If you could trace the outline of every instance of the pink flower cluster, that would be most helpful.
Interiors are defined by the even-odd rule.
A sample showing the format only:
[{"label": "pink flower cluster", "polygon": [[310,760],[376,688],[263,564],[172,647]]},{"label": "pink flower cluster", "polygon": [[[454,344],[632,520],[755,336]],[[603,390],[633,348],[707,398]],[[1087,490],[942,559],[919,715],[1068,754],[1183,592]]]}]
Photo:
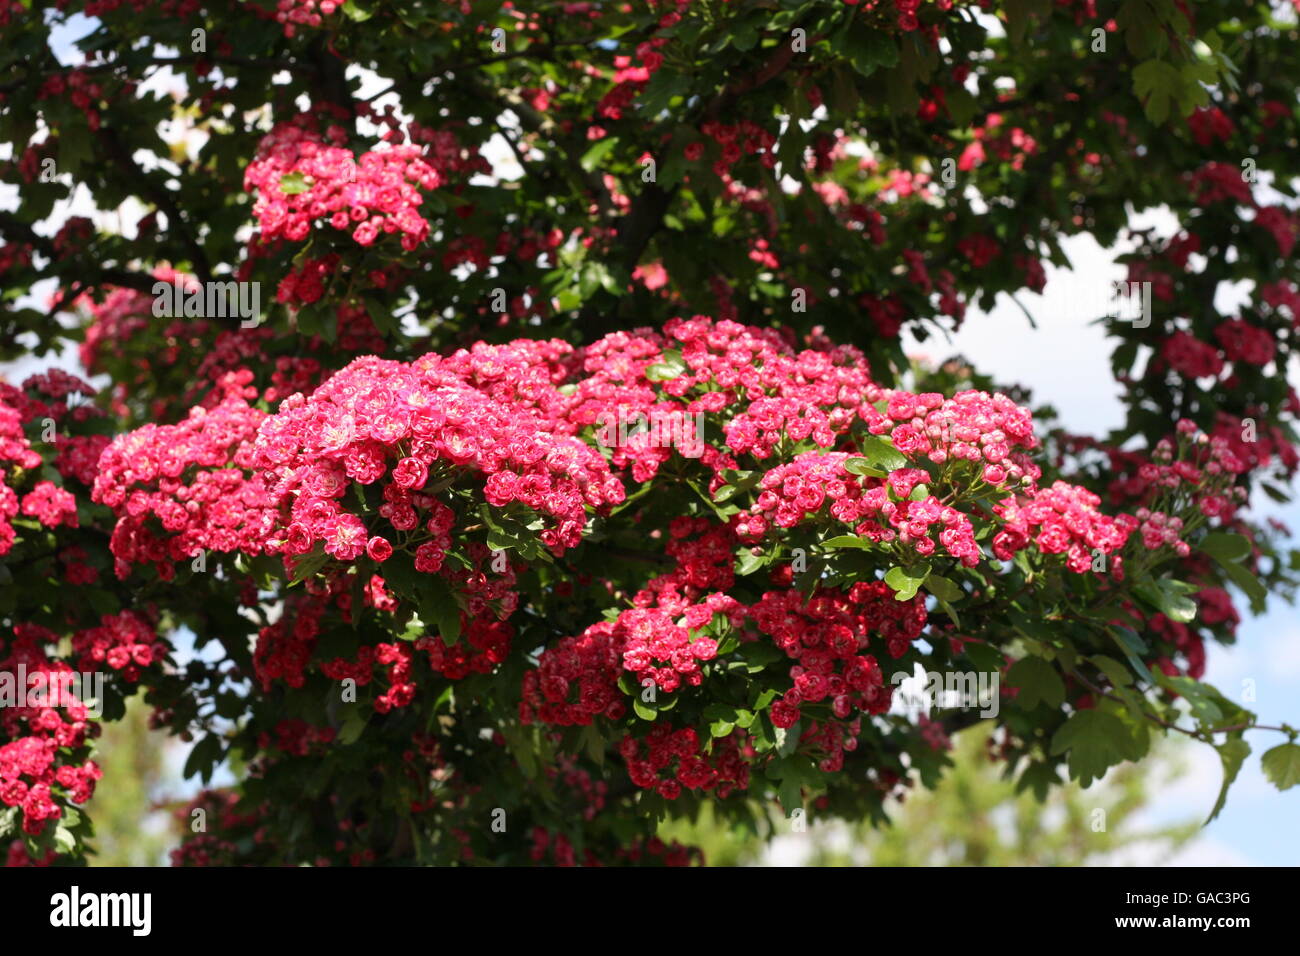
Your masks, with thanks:
[{"label": "pink flower cluster", "polygon": [[747,541],[757,541],[769,527],[768,513],[777,527],[790,528],[818,512],[824,502],[830,501],[829,516],[853,526],[854,532],[877,542],[896,542],[925,557],[936,552],[936,541],[930,536],[932,528],[938,528],[938,543],[951,555],[970,567],[979,562],[980,554],[970,519],[958,509],[943,504],[931,494],[919,500],[909,500],[914,490],[929,478],[922,469],[904,468],[893,471],[884,479],[860,478],[844,469],[850,454],[839,452],[825,454],[810,452],[797,456],[794,461],[766,472],[759,485],[763,490],[748,514],[737,520],[737,532]]},{"label": "pink flower cluster", "polygon": [[1250,324],[1240,318],[1223,322],[1215,328],[1214,334],[1220,343],[1228,360],[1254,366],[1263,367],[1273,360],[1276,348],[1275,337],[1267,330]]},{"label": "pink flower cluster", "polygon": [[936,393],[914,394],[906,391],[882,390],[882,398],[887,404],[883,412],[871,405],[864,413],[872,435],[889,435],[895,449],[914,460],[923,456],[940,465],[950,460],[967,461],[982,467],[981,476],[985,482],[994,485],[1038,480],[1042,471],[1030,461],[1026,453],[1038,447],[1031,413],[1002,394],[971,390],[959,392],[947,399]]},{"label": "pink flower cluster", "polygon": [[102,456],[92,492],[93,500],[113,508],[118,518],[110,543],[118,576],[125,578],[134,563],[152,562],[165,580],[174,576],[173,562],[193,557],[205,550],[262,554],[275,522],[274,501],[264,487],[243,471],[251,462],[250,444],[265,415],[245,402],[245,386],[252,373],[227,375],[224,400],[213,409],[193,408],[187,420],[177,425],[148,425],[114,439]]},{"label": "pink flower cluster", "polygon": [[22,513],[29,517],[35,517],[44,526],[54,528],[64,525],[74,528],[78,526],[78,520],[75,496],[49,481],[41,481],[22,499]]},{"label": "pink flower cluster", "polygon": [[105,665],[121,673],[125,680],[133,682],[140,680],[140,670],[161,661],[168,651],[167,643],[160,640],[154,627],[137,612],[126,610],[114,615],[103,615],[100,626],[76,632],[72,638],[72,648],[77,657],[77,666],[85,671],[98,670]]},{"label": "pink flower cluster", "polygon": [[[0,381],[0,556],[9,553],[17,537],[11,520],[20,514],[34,518],[47,527],[77,527],[79,523],[75,495],[49,480],[38,481],[20,498],[16,488],[25,485],[30,476],[20,475],[42,467],[43,457],[32,447],[23,426],[47,420],[55,425],[83,423],[102,414],[94,405],[72,403],[73,398],[94,395],[95,389],[81,379],[56,369],[27,378],[20,389]],[[100,436],[79,436],[58,434],[48,436],[57,450],[56,468],[64,478],[78,478],[83,482],[94,471],[94,463],[88,460],[89,455],[106,441]]]},{"label": "pink flower cluster", "polygon": [[[457,356],[449,360],[430,355],[409,364],[370,358],[357,359],[308,396],[292,395],[262,425],[248,457],[252,467],[260,469],[282,512],[283,536],[268,545],[290,558],[310,552],[318,543],[334,558],[349,563],[368,551],[379,561],[392,545],[413,550],[421,571],[440,570],[456,516],[435,494],[463,478],[469,478],[489,506],[498,509],[522,505],[550,523],[538,536],[556,554],[579,543],[588,508],[621,502],[624,492],[597,451],[569,436],[535,409],[495,400],[469,383]],[[375,510],[388,526],[384,542],[371,542],[378,532],[348,507],[345,497],[355,483],[359,492],[377,483],[381,502]]]},{"label": "pink flower cluster", "polygon": [[17,534],[9,521],[19,513],[20,507],[18,496],[5,480],[7,466],[13,466],[26,470],[38,468],[42,462],[41,456],[32,449],[23,429],[23,417],[17,404],[22,396],[17,390],[0,382],[0,555],[8,554],[12,547]]},{"label": "pink flower cluster", "polygon": [[[36,625],[16,624],[8,641],[0,640],[0,674],[10,675],[20,697],[17,705],[0,708],[0,736],[10,740],[0,747],[0,805],[21,808],[24,833],[41,834],[49,822],[62,818],[64,802],[83,803],[91,797],[102,772],[88,757],[87,737],[92,726],[86,706],[70,694],[72,670],[66,663],[49,659],[44,648],[58,646],[58,635]],[[59,706],[27,706],[29,691],[47,695],[43,703]],[[23,673],[25,668],[29,686],[20,686],[15,675]]]},{"label": "pink flower cluster", "polygon": [[1216,377],[1223,371],[1224,365],[1223,358],[1213,345],[1200,340],[1190,333],[1180,330],[1167,338],[1161,346],[1160,355],[1169,366],[1186,378],[1191,379],[1207,377]]},{"label": "pink flower cluster", "polygon": [[303,26],[318,28],[323,24],[323,16],[331,15],[344,4],[333,0],[282,0],[277,0],[276,7],[275,20],[284,26],[284,37],[294,37],[297,27]]},{"label": "pink flower cluster", "polygon": [[426,650],[431,669],[452,680],[460,680],[472,674],[487,674],[506,659],[515,629],[505,621],[492,621],[477,617],[462,617],[464,632],[457,643],[449,646],[441,638],[423,637],[415,641],[416,650]]},{"label": "pink flower cluster", "polygon": [[1050,488],[1039,489],[1024,503],[1012,495],[993,507],[1004,527],[993,538],[992,545],[995,555],[1002,560],[1009,560],[1032,542],[1044,554],[1066,554],[1068,568],[1075,573],[1087,573],[1093,567],[1094,551],[1113,556],[1112,573],[1118,580],[1123,578],[1123,562],[1118,554],[1139,522],[1125,513],[1112,518],[1097,510],[1101,498],[1081,487],[1057,480]]},{"label": "pink flower cluster", "polygon": [[643,589],[633,596],[632,603],[637,608],[658,607],[675,618],[686,614],[691,606],[701,603],[712,592],[725,592],[735,581],[734,554],[737,538],[730,528],[701,517],[678,516],[669,523],[669,539],[665,547],[666,554],[676,562],[673,570],[650,580]]},{"label": "pink flower cluster", "polygon": [[736,600],[715,594],[705,604],[692,606],[685,614],[685,626],[676,626],[669,614],[657,609],[632,610],[623,612],[616,623],[615,636],[623,639],[623,667],[634,675],[638,684],[644,687],[651,681],[662,691],[673,692],[683,685],[698,686],[702,681],[701,663],[715,658],[718,644],[711,638],[699,636],[692,640],[690,631],[707,625],[715,611],[725,612],[738,606]]},{"label": "pink flower cluster", "polygon": [[[573,391],[569,418],[580,427],[598,423],[601,415],[617,408],[647,415],[676,411],[717,415],[725,433],[725,448],[704,444],[701,461],[716,473],[709,486],[712,492],[725,483],[721,471],[736,467],[735,455],[748,454],[760,459],[772,457],[779,442],[795,443],[808,439],[825,448],[845,434],[868,401],[874,401],[879,389],[871,383],[868,366],[858,350],[846,346],[796,351],[779,332],[700,317],[669,320],[661,335],[647,330],[609,335],[583,352],[584,377]],[[634,481],[649,481],[673,452],[670,448],[637,445],[613,449],[615,467],[631,466]],[[664,374],[676,364],[678,374]]]},{"label": "pink flower cluster", "polygon": [[258,193],[254,211],[265,240],[281,237],[295,242],[306,238],[314,223],[325,218],[337,230],[351,230],[352,238],[362,246],[369,246],[382,234],[400,232],[402,248],[412,251],[428,236],[430,225],[417,211],[423,199],[420,189],[436,189],[442,182],[440,175],[422,159],[423,149],[409,144],[363,153],[358,162],[352,151],[341,146],[346,139],[340,127],[331,127],[328,136],[331,146],[315,131],[313,118],[306,113],[296,121],[278,124],[260,143],[256,156],[245,172],[245,190]]},{"label": "pink flower cluster", "polygon": [[832,713],[841,720],[849,718],[855,709],[874,714],[888,711],[893,688],[886,684],[876,657],[865,651],[875,635],[893,657],[900,657],[926,626],[927,614],[922,597],[897,602],[891,589],[882,581],[856,583],[847,594],[823,590],[807,601],[798,590],[769,591],[748,611],[759,630],[769,635],[797,663],[790,671],[795,686],[772,704],[771,714],[774,725],[788,728],[800,719],[801,706],[830,700]]},{"label": "pink flower cluster", "polygon": [[311,661],[321,628],[321,619],[329,603],[340,598],[327,586],[318,593],[307,592],[295,594],[286,599],[284,608],[278,619],[260,629],[253,653],[254,677],[264,692],[270,692],[276,680],[283,680],[290,688],[300,688],[305,684],[307,668]]},{"label": "pink flower cluster", "polygon": [[375,665],[386,668],[387,689],[375,699],[374,708],[378,713],[387,713],[394,708],[406,707],[414,699],[417,687],[412,678],[414,650],[408,643],[380,643],[374,646],[364,645],[359,648],[355,660],[338,659],[321,663],[321,671],[325,676],[335,680],[353,679],[359,687],[369,684],[372,679]]},{"label": "pink flower cluster", "polygon": [[744,740],[747,734],[739,730],[724,738],[714,740],[707,753],[699,734],[691,727],[676,729],[666,722],[657,722],[645,737],[624,736],[618,750],[626,763],[632,783],[644,789],[654,788],[664,799],[678,799],[683,789],[714,791],[719,799],[724,799],[734,792],[748,790],[750,772]]},{"label": "pink flower cluster", "polygon": [[[981,552],[975,540],[973,525],[966,514],[930,495],[918,500],[891,501],[886,498],[886,487],[893,489],[897,483],[891,480],[885,486],[872,489],[865,493],[859,501],[858,517],[868,519],[855,527],[855,532],[876,541],[895,541],[914,550],[918,555],[929,556],[936,552],[936,542],[931,536],[933,530],[937,530],[938,543],[950,555],[969,568],[975,566],[980,560]],[[885,520],[873,519],[875,513]]]},{"label": "pink flower cluster", "polygon": [[1190,552],[1190,545],[1181,539],[1183,520],[1176,516],[1172,516],[1160,511],[1153,512],[1145,508],[1139,508],[1135,514],[1140,523],[1137,529],[1146,548],[1153,551],[1167,545],[1171,546],[1179,557],[1186,557]]},{"label": "pink flower cluster", "polygon": [[523,678],[519,717],[523,723],[541,722],[561,726],[587,726],[600,714],[617,721],[628,711],[617,685],[623,667],[621,642],[616,636],[616,623],[605,621],[590,626],[579,635],[564,638],[546,649],[539,659],[537,668],[526,673]]}]

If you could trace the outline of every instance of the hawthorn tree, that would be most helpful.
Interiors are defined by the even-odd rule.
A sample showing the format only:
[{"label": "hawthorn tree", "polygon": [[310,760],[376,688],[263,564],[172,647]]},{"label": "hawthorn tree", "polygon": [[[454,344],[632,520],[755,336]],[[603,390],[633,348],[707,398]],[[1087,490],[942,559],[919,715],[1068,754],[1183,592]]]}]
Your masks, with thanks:
[{"label": "hawthorn tree", "polygon": [[[11,208],[0,213],[0,358],[40,357],[78,343],[84,377],[53,370],[0,390],[0,675],[12,692],[0,711],[0,829],[11,863],[78,862],[93,844],[94,740],[142,692],[155,724],[192,745],[185,771],[206,781],[224,763],[239,784],[203,792],[188,811],[177,863],[693,863],[699,853],[655,838],[659,822],[709,812],[764,836],[817,815],[883,821],[886,798],[942,779],[952,735],[981,723],[1018,789],[1042,796],[1067,777],[1087,785],[1173,731],[1218,748],[1228,787],[1249,756],[1254,714],[1203,680],[1206,641],[1233,642],[1242,602],[1292,599],[1300,557],[1248,508],[1257,489],[1284,499],[1296,466],[1296,393],[1287,383],[1300,309],[1295,273],[1296,27],[1290,4],[1231,0],[734,0],[730,2],[266,2],[0,0],[0,127]],[[1111,336],[1127,422],[1104,437],[1066,433],[1025,394],[955,360],[930,369],[907,361],[901,336],[940,337],[1001,294],[1043,289],[1046,263],[1068,265],[1062,240],[1084,233],[1106,246],[1128,239],[1129,310],[1097,288],[1084,306]],[[919,668],[995,692],[918,720],[891,708],[896,676]],[[1298,729],[1283,725],[1260,760],[1279,789],[1300,781]],[[96,701],[48,695],[74,672],[104,680]],[[1173,214],[1172,234],[1126,229],[1147,208]]]}]

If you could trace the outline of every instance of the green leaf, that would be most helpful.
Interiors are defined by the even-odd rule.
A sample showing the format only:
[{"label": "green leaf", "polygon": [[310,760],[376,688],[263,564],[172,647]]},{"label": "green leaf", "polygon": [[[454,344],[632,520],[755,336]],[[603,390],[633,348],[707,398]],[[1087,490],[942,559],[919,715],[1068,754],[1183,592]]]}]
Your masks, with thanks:
[{"label": "green leaf", "polygon": [[1043,658],[1035,656],[1028,656],[1018,661],[1008,669],[1006,677],[1008,683],[1020,689],[1016,699],[1026,710],[1032,710],[1040,704],[1045,704],[1054,709],[1060,707],[1065,698],[1065,685],[1057,670]]},{"label": "green leaf", "polygon": [[1156,674],[1157,683],[1175,691],[1186,699],[1196,719],[1204,725],[1211,726],[1222,721],[1225,715],[1218,702],[1223,698],[1215,689],[1192,678],[1180,675],[1168,676],[1161,673]]},{"label": "green leaf", "polygon": [[1262,760],[1262,768],[1268,780],[1282,792],[1300,783],[1300,745],[1293,743],[1286,743],[1277,746],[1264,753]]},{"label": "green leaf", "polygon": [[1061,783],[1056,765],[1051,763],[1030,763],[1017,781],[1015,790],[1018,795],[1026,790],[1032,790],[1037,800],[1041,802],[1045,800],[1051,788]]},{"label": "green leaf", "polygon": [[359,739],[369,720],[369,715],[365,708],[357,703],[349,705],[337,735],[337,742],[343,745],[351,745]]},{"label": "green leaf", "polygon": [[1268,593],[1257,577],[1248,570],[1242,562],[1251,555],[1252,549],[1249,540],[1242,535],[1216,532],[1206,536],[1197,548],[1214,558],[1229,578],[1247,597],[1256,611],[1262,611]]},{"label": "green leaf", "polygon": [[1130,628],[1124,627],[1113,627],[1110,632],[1112,637],[1125,654],[1127,659],[1136,673],[1149,683],[1155,683],[1155,678],[1149,669],[1138,655],[1149,652],[1146,644],[1138,634]]},{"label": "green leaf", "polygon": [[279,186],[282,192],[286,195],[297,195],[307,191],[310,187],[303,173],[295,171],[281,177]]},{"label": "green leaf", "polygon": [[899,601],[911,600],[930,574],[930,566],[925,563],[914,569],[905,569],[901,567],[891,568],[886,574],[884,579],[887,585],[896,592],[895,599]]},{"label": "green leaf", "polygon": [[782,778],[778,790],[778,798],[785,813],[789,814],[802,807],[802,786],[800,777],[795,772],[790,772]]},{"label": "green leaf", "polygon": [[54,840],[55,846],[58,852],[64,854],[71,854],[75,851],[76,845],[76,839],[72,832],[63,825],[56,826],[54,834]]},{"label": "green leaf", "polygon": [[220,760],[222,753],[222,738],[216,734],[209,733],[193,747],[183,768],[183,778],[187,779],[199,774],[205,784],[209,781],[212,775],[214,765]]},{"label": "green leaf", "polygon": [[1230,563],[1221,565],[1230,580],[1246,595],[1255,611],[1262,613],[1267,596],[1267,592],[1259,579],[1242,565]]},{"label": "green leaf", "polygon": [[734,497],[738,490],[735,486],[729,485],[723,485],[714,492],[713,500],[718,503],[724,503]]},{"label": "green leaf", "polygon": [[851,457],[844,462],[844,467],[846,471],[860,476],[875,477],[883,477],[888,473],[880,468],[874,467],[868,459],[863,457]]},{"label": "green leaf", "polygon": [[852,548],[865,550],[874,549],[878,545],[869,538],[856,535],[840,535],[822,542],[823,547],[834,549],[839,548]]},{"label": "green leaf", "polygon": [[459,604],[445,579],[437,575],[427,575],[422,577],[417,587],[416,596],[421,619],[436,628],[443,641],[449,645],[455,644],[459,638],[461,630],[461,617]]},{"label": "green leaf", "polygon": [[977,670],[987,672],[999,671],[1005,663],[1002,653],[990,645],[975,641],[966,644],[963,649],[963,653],[975,666]]},{"label": "green leaf", "polygon": [[667,381],[678,377],[688,372],[688,367],[680,352],[675,350],[666,350],[663,354],[663,361],[649,366],[645,370],[645,377],[651,381]]},{"label": "green leaf", "polygon": [[82,165],[93,158],[91,147],[94,138],[83,129],[69,128],[62,130],[58,138],[56,164],[55,168],[58,175],[68,174],[76,181]]},{"label": "green leaf", "polygon": [[1159,59],[1150,59],[1136,66],[1132,71],[1134,90],[1138,97],[1145,100],[1145,112],[1148,119],[1155,124],[1162,124],[1168,117],[1173,102],[1182,95],[1183,78],[1178,69],[1171,64]]},{"label": "green leaf", "polygon": [[606,755],[606,742],[594,725],[589,725],[584,728],[581,738],[588,758],[598,765],[603,767]]},{"label": "green leaf", "polygon": [[859,20],[853,20],[840,45],[848,60],[853,66],[855,70],[864,76],[869,76],[879,68],[891,68],[897,65],[899,60],[899,49],[895,36],[886,30],[866,26]]},{"label": "green leaf", "polygon": [[1051,738],[1051,755],[1067,754],[1067,765],[1072,779],[1077,779],[1085,789],[1095,780],[1100,779],[1109,768],[1124,761],[1132,746],[1132,737],[1128,729],[1116,716],[1096,709],[1077,711]]},{"label": "green leaf", "polygon": [[1214,532],[1206,536],[1197,547],[1220,563],[1240,562],[1251,554],[1251,546],[1249,541],[1244,535],[1220,532]]},{"label": "green leaf", "polygon": [[978,103],[973,95],[963,87],[956,87],[948,91],[946,98],[946,105],[955,125],[959,127],[968,126],[978,111]]},{"label": "green leaf", "polygon": [[1196,612],[1196,602],[1189,596],[1199,590],[1196,586],[1169,578],[1162,578],[1151,582],[1145,582],[1135,587],[1135,593],[1173,621],[1186,624],[1194,620]]},{"label": "green leaf", "polygon": [[882,470],[888,472],[907,467],[909,460],[894,447],[890,441],[881,436],[864,436],[859,442],[860,448],[860,457],[849,458],[845,463],[845,469],[855,474],[863,474],[863,466],[855,464],[865,459],[868,468]]},{"label": "green leaf", "polygon": [[[737,652],[737,656],[743,661],[743,669],[750,673],[756,673],[779,661],[784,661],[788,659],[787,654],[772,644],[759,641],[753,641],[741,645]],[[776,696],[774,691],[772,696],[765,701],[762,696],[753,706],[757,710],[761,710]]]},{"label": "green leaf", "polygon": [[925,585],[926,590],[941,601],[951,603],[959,600],[964,597],[964,593],[959,586],[948,578],[932,573],[926,577]]},{"label": "green leaf", "polygon": [[1004,7],[1007,24],[1006,33],[1013,46],[1019,46],[1023,41],[1030,25],[1032,15],[1046,12],[1046,4],[1041,0],[1004,0]]},{"label": "green leaf", "polygon": [[295,560],[293,573],[291,577],[291,583],[298,583],[314,575],[330,560],[330,556],[318,545],[316,550],[300,557]]},{"label": "green leaf", "polygon": [[1094,655],[1088,659],[1103,672],[1114,687],[1125,687],[1133,684],[1133,679],[1130,673],[1117,661],[1110,657],[1103,655]]},{"label": "green leaf", "polygon": [[345,15],[350,19],[356,22],[362,22],[369,19],[373,16],[373,11],[361,9],[355,0],[346,0],[342,8]]},{"label": "green leaf", "polygon": [[584,153],[578,162],[583,170],[590,173],[599,167],[602,161],[618,143],[618,137],[609,136],[598,141]]},{"label": "green leaf", "polygon": [[1230,785],[1235,781],[1246,758],[1251,752],[1250,745],[1238,736],[1233,736],[1216,748],[1223,764],[1224,778],[1222,786],[1215,804],[1205,823],[1207,825],[1219,815],[1225,804]]}]

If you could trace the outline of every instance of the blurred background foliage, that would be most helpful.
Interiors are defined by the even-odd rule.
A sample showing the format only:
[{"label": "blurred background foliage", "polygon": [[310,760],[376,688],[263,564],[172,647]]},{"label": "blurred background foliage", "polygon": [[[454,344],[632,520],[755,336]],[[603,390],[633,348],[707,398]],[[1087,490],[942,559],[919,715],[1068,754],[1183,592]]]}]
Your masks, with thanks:
[{"label": "blurred background foliage", "polygon": [[660,828],[659,837],[701,847],[710,865],[923,866],[1077,866],[1128,863],[1159,864],[1167,861],[1199,833],[1198,819],[1164,824],[1148,821],[1143,814],[1159,791],[1185,772],[1177,743],[1169,744],[1149,763],[1121,766],[1086,791],[1073,782],[1052,790],[1043,804],[1028,792],[1016,794],[1014,781],[1002,778],[1003,764],[990,758],[991,732],[975,728],[957,738],[951,755],[955,764],[933,791],[915,790],[902,802],[889,801],[891,826],[875,828],[870,821],[818,823],[814,807],[804,833],[793,833],[790,821],[777,818],[771,846],[740,829],[723,830],[706,804],[696,822],[672,821]]}]

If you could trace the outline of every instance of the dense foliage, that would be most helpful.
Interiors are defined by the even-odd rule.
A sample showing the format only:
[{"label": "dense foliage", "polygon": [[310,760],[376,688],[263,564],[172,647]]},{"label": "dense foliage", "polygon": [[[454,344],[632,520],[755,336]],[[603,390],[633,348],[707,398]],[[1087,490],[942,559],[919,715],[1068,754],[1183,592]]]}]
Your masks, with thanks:
[{"label": "dense foliage", "polygon": [[[193,744],[186,770],[207,780],[222,763],[239,781],[198,798],[177,863],[696,863],[698,851],[657,838],[658,822],[708,812],[766,834],[813,814],[882,821],[887,798],[941,779],[953,733],[985,722],[1017,787],[1043,795],[1066,775],[1087,785],[1174,729],[1218,747],[1229,784],[1249,755],[1253,713],[1203,681],[1206,641],[1233,642],[1242,601],[1291,600],[1300,558],[1248,510],[1257,490],[1284,499],[1296,467],[1298,397],[1286,380],[1300,320],[1292,183],[1297,142],[1295,16],[1288,4],[1186,0],[771,0],[535,3],[268,0],[212,8],[198,0],[0,1],[0,131],[17,208],[0,214],[0,357],[42,356],[76,342],[87,379],[53,371],[0,391],[0,674],[100,674],[102,700],[10,701],[0,709],[0,829],[13,863],[82,858],[92,838],[98,721],[118,719],[140,691],[156,725]],[[1025,394],[955,361],[933,368],[908,363],[901,335],[940,336],[1003,293],[1041,289],[1068,236],[1131,240],[1127,274],[1151,303],[1136,315],[1108,306],[1109,288],[1081,291],[1079,320],[1105,322],[1128,420],[1107,436],[1067,434]],[[912,718],[892,708],[896,674],[919,668],[998,688],[978,704]],[[1262,764],[1279,788],[1300,782],[1298,730],[1284,725]],[[1172,234],[1126,232],[1134,212],[1165,207],[1177,222]],[[1033,348],[1028,329],[1007,331],[1006,348]]]}]

